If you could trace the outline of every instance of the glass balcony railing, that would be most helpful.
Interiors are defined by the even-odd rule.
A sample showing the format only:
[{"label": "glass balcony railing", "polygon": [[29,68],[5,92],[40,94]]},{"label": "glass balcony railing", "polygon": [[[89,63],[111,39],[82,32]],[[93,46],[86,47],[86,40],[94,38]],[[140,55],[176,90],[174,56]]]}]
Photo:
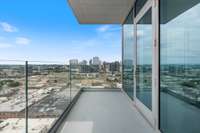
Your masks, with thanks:
[{"label": "glass balcony railing", "polygon": [[80,87],[72,89],[70,85],[72,81],[70,77],[70,69],[69,65],[56,62],[35,62],[13,61],[0,61],[0,133],[21,133],[25,132],[32,133],[46,133],[58,119],[66,109],[72,100],[80,90]]},{"label": "glass balcony railing", "polygon": [[102,65],[98,66],[92,65],[71,65],[58,62],[50,62],[16,61],[0,60],[0,133],[47,133],[57,123],[72,101],[75,98],[82,88],[120,88],[121,82],[121,74],[120,69],[112,71],[107,71]]},{"label": "glass balcony railing", "polygon": [[61,115],[65,110],[66,108],[70,103],[70,86],[69,69],[68,65],[59,63],[49,62],[28,62],[28,132],[36,132],[38,129],[37,133],[41,132],[44,133],[48,132],[48,131],[54,123]]},{"label": "glass balcony railing", "polygon": [[86,88],[90,89],[97,88],[103,88],[110,89],[121,88],[121,66],[119,65],[113,65],[113,68],[111,64],[110,66],[106,64],[102,65],[70,65],[71,86],[72,90],[72,95],[74,95],[78,92],[76,90],[80,88]]},{"label": "glass balcony railing", "polygon": [[0,132],[3,133],[21,133],[25,132],[26,114],[25,116],[26,104],[25,83],[25,62],[21,61],[1,61],[0,64]]}]

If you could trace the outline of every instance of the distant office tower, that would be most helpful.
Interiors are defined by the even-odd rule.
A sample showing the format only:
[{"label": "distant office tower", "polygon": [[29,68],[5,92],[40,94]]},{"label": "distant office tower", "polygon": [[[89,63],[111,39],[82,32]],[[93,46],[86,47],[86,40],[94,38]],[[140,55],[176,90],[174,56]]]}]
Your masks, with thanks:
[{"label": "distant office tower", "polygon": [[83,65],[87,65],[87,61],[85,60],[82,61],[78,64]]},{"label": "distant office tower", "polygon": [[101,61],[100,61],[99,57],[93,57],[93,65],[101,65]]},{"label": "distant office tower", "polygon": [[120,62],[116,61],[111,63],[110,64],[110,71],[113,72],[119,72],[120,70]]},{"label": "distant office tower", "polygon": [[70,65],[78,65],[78,59],[72,59],[68,62],[70,62]]},{"label": "distant office tower", "polygon": [[80,73],[98,73],[100,70],[98,65],[80,65],[79,69],[80,67]]}]

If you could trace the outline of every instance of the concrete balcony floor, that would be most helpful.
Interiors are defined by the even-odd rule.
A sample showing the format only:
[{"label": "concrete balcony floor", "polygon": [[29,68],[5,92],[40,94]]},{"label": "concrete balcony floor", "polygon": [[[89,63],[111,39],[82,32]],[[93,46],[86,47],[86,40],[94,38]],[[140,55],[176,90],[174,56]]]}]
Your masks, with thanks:
[{"label": "concrete balcony floor", "polygon": [[153,129],[148,123],[141,115],[124,94],[120,91],[84,91],[80,96],[80,97],[77,102],[72,109],[62,125],[58,131],[60,133],[156,133]]}]

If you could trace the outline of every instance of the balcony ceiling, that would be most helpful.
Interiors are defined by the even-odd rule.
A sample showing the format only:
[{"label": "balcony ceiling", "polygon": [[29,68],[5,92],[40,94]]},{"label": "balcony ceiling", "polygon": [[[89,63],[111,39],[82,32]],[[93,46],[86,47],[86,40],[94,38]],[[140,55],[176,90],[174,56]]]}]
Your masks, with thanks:
[{"label": "balcony ceiling", "polygon": [[133,3],[136,0],[68,0],[68,1],[72,8],[76,17],[81,24],[122,24],[125,19],[125,18],[132,7]]}]

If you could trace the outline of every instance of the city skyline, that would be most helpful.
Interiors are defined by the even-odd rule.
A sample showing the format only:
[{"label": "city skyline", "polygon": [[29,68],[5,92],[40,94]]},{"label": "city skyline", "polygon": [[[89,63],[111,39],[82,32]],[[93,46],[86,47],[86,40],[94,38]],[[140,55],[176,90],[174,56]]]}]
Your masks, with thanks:
[{"label": "city skyline", "polygon": [[93,64],[93,59],[94,57],[98,57],[101,65],[104,63],[110,63],[119,62],[121,65],[122,61],[120,60],[113,60],[109,61],[107,60],[103,60],[99,57],[97,56],[95,56],[88,59],[86,59],[72,58],[67,60],[61,61],[55,61],[39,60],[14,60],[0,59],[0,65],[24,65],[24,64],[26,61],[31,64],[47,64],[45,65],[52,64],[63,64],[67,65],[70,64],[71,60],[73,62],[75,61],[76,63],[71,63],[73,64],[86,65],[90,65],[90,61],[92,61],[91,64]]},{"label": "city skyline", "polygon": [[73,64],[81,64],[85,65],[83,64],[88,65],[92,64],[96,65],[100,65],[101,64],[102,65],[104,63],[110,63],[117,62],[121,62],[121,60],[117,60],[109,61],[103,60],[99,57],[97,56],[95,56],[93,57],[88,60],[84,59],[80,60],[76,58],[71,59],[70,58],[69,63],[71,62]]}]

